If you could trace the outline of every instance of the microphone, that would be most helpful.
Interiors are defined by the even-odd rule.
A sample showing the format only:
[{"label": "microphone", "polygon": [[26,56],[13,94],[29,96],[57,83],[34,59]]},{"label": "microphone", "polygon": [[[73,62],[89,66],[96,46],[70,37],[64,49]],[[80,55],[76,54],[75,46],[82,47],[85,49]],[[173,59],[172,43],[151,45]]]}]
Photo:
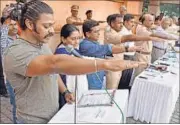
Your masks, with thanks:
[{"label": "microphone", "polygon": [[82,58],[83,58],[82,55],[81,55],[74,49],[72,45],[67,45],[65,48],[67,52],[70,52],[68,53],[72,54],[77,57]]},{"label": "microphone", "polygon": [[[77,107],[78,93],[78,84],[77,86],[78,83],[77,76],[75,76],[75,101],[74,114],[74,122],[76,125],[77,121]],[[79,58],[83,58],[73,47],[72,45],[67,45],[65,48],[68,53],[69,51],[69,53],[74,55],[74,56]]]}]

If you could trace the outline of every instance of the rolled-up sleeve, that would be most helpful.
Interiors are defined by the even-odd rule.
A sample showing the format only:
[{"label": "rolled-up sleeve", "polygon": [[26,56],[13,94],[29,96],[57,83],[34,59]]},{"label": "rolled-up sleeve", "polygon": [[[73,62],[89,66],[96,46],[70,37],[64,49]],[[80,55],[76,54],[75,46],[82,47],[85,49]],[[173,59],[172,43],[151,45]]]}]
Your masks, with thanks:
[{"label": "rolled-up sleeve", "polygon": [[108,44],[104,45],[97,44],[89,42],[82,42],[81,44],[80,42],[80,46],[79,50],[80,48],[80,53],[85,56],[96,57],[100,57],[108,55],[111,55],[112,53],[112,45]]},{"label": "rolled-up sleeve", "polygon": [[156,30],[154,33],[158,35],[163,37],[167,37],[169,39],[178,39],[179,37],[175,35],[169,33],[164,30]]},{"label": "rolled-up sleeve", "polygon": [[17,51],[14,51],[8,50],[8,52],[5,52],[4,55],[4,63],[5,73],[6,71],[11,72],[13,72],[23,76],[26,76],[26,73],[28,65],[30,64],[33,59],[39,55],[37,52],[29,51],[28,53],[27,51],[17,52],[18,50],[16,49]]},{"label": "rolled-up sleeve", "polygon": [[109,31],[105,31],[104,36],[105,36],[104,41],[105,43],[116,44],[120,44],[121,42],[122,35],[121,37],[121,35],[117,33],[113,33]]}]

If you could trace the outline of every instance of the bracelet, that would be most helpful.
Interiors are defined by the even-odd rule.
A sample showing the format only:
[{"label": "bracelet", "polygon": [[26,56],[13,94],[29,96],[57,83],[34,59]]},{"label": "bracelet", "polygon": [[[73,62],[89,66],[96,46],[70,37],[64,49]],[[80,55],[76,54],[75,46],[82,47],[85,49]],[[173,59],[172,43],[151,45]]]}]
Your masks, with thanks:
[{"label": "bracelet", "polygon": [[97,62],[96,58],[94,62],[95,68],[95,72],[99,71],[98,70],[97,66]]},{"label": "bracelet", "polygon": [[67,89],[61,94],[64,96],[69,93],[72,93]]}]

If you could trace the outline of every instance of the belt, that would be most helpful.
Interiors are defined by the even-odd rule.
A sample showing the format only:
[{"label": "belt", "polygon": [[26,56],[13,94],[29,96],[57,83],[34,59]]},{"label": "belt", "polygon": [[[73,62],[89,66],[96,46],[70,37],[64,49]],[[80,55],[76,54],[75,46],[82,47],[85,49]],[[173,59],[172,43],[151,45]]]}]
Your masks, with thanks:
[{"label": "belt", "polygon": [[136,52],[141,54],[150,55],[152,53],[148,52],[136,51]]},{"label": "belt", "polygon": [[154,46],[152,47],[160,50],[163,50],[164,52],[165,49]]}]

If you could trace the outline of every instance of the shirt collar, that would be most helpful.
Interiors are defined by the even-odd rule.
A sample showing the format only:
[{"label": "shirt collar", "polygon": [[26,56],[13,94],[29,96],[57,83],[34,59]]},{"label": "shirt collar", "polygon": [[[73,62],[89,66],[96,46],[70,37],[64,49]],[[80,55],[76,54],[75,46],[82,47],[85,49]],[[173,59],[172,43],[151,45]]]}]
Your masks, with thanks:
[{"label": "shirt collar", "polygon": [[114,30],[114,29],[110,27],[110,31],[113,33],[118,33],[118,32]]},{"label": "shirt collar", "polygon": [[[12,40],[15,40],[10,36],[8,34],[8,38]],[[18,37],[18,35],[16,35],[16,40]]]},{"label": "shirt collar", "polygon": [[124,26],[123,26],[125,30],[128,30],[126,31],[131,32],[131,30],[129,30]]},{"label": "shirt collar", "polygon": [[97,41],[93,41],[86,38],[83,40],[88,41],[95,43],[95,44],[99,44],[99,42]]}]

